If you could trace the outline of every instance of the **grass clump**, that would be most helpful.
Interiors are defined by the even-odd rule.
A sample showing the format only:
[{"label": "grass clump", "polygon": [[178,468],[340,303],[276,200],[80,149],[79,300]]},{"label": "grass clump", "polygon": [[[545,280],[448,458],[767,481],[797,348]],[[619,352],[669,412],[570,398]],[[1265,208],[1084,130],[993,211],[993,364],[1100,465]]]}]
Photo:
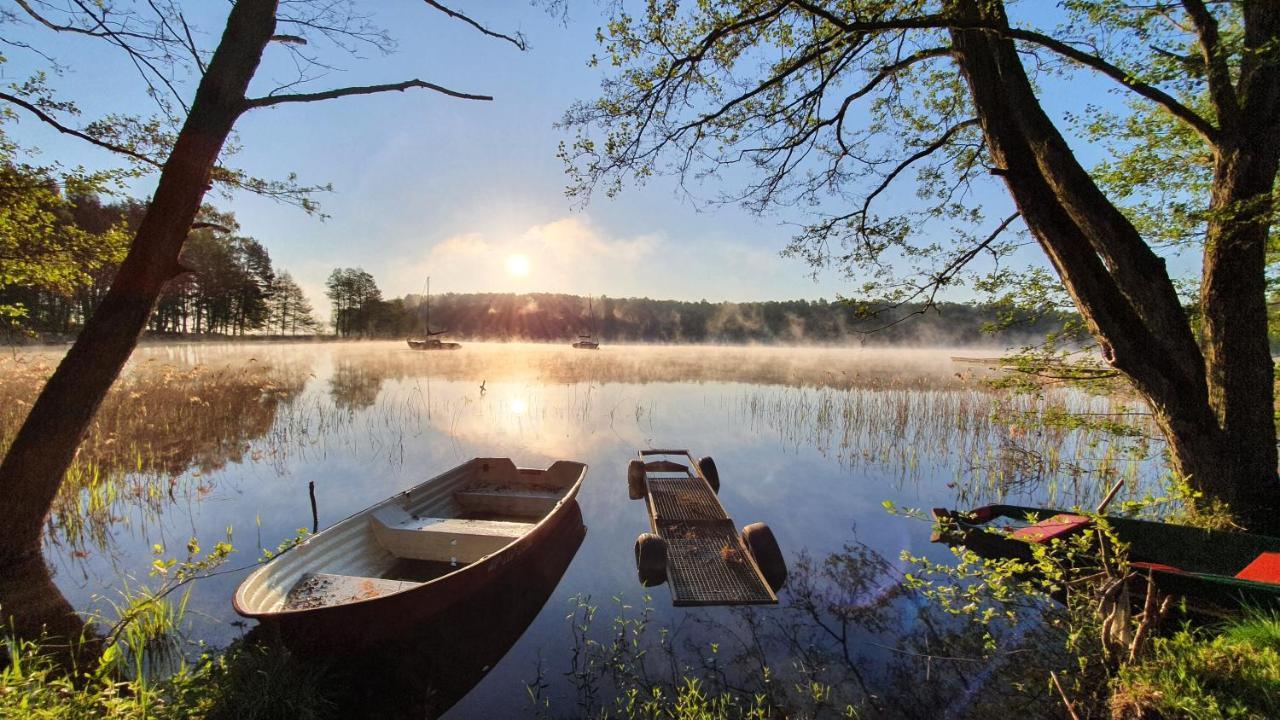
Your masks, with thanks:
[{"label": "grass clump", "polygon": [[192,716],[191,702],[198,700],[189,692],[197,684],[200,672],[182,671],[163,681],[150,683],[114,679],[110,674],[97,672],[77,677],[55,662],[37,643],[9,638],[2,646],[9,662],[0,669],[0,717],[48,720],[75,720],[92,717],[107,717],[119,720],[185,718]]},{"label": "grass clump", "polygon": [[7,663],[0,667],[0,717],[28,720],[82,720],[86,718],[111,718],[115,720],[158,720],[198,718],[202,720],[267,720],[271,719],[316,720],[340,717],[325,685],[325,668],[299,663],[286,649],[241,643],[219,654],[208,654],[160,679],[124,677],[106,662],[87,672],[68,672],[39,643],[8,638],[0,646],[0,653],[7,654]]},{"label": "grass clump", "polygon": [[1144,662],[1121,668],[1118,675],[1112,701],[1113,718],[1195,718],[1199,720],[1215,720],[1221,718],[1280,718],[1280,615],[1254,613],[1219,628],[1215,631],[1186,629],[1165,638],[1157,638]]}]

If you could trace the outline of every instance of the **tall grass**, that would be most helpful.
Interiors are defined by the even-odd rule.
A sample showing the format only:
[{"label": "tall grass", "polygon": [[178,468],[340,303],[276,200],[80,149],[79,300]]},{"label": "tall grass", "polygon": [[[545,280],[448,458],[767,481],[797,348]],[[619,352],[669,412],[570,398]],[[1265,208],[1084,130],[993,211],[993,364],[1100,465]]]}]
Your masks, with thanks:
[{"label": "tall grass", "polygon": [[[109,546],[111,528],[136,507],[142,521],[159,516],[181,496],[202,496],[210,491],[215,471],[250,454],[250,442],[268,432],[275,423],[279,405],[297,396],[305,385],[306,369],[290,365],[278,367],[252,360],[217,366],[179,366],[151,360],[137,363],[115,383],[101,405],[71,465],[52,509],[49,542],[67,544],[72,552],[83,552],[88,545]],[[40,357],[19,355],[0,358],[0,454],[8,447],[53,367]]]},{"label": "tall grass", "polygon": [[[842,389],[826,388],[753,389],[735,398],[728,410],[761,435],[772,436],[785,448],[812,447],[847,469],[873,467],[897,476],[900,484],[915,482],[941,468],[951,468],[951,484],[961,504],[1001,499],[1018,494],[1035,494],[1049,502],[1064,500],[1084,504],[1100,496],[1118,479],[1155,481],[1162,470],[1150,421],[1125,398],[1094,397],[1071,391],[1056,391],[1036,397],[978,386],[955,388],[917,387],[906,378],[899,386]],[[1146,489],[1141,482],[1126,482],[1127,495],[1140,496]]]}]

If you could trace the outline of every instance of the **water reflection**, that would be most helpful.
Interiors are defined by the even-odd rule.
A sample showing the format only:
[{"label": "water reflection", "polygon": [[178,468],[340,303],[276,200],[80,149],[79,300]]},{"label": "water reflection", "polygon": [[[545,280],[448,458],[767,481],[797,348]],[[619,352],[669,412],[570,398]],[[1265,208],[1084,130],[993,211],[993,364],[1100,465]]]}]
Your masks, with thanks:
[{"label": "water reflection", "polygon": [[[309,375],[307,364],[293,363],[274,365],[243,357],[232,363],[186,366],[163,362],[153,357],[136,362],[110,391],[95,416],[52,509],[46,541],[64,551],[83,555],[91,549],[106,550],[112,545],[115,526],[130,518],[145,532],[171,506],[198,501],[212,491],[218,475],[228,464],[261,459],[262,453],[252,445],[275,428],[279,407],[294,400],[304,389]],[[38,356],[27,358],[19,356],[0,362],[0,405],[7,409],[0,417],[0,449],[18,429],[45,378],[52,372],[52,365]]]},{"label": "water reflection", "polygon": [[[792,574],[778,608],[745,606],[723,613],[689,611],[676,625],[655,623],[651,607],[636,608],[619,601],[601,607],[582,597],[569,620],[566,643],[572,646],[567,667],[540,665],[530,671],[531,714],[548,717],[597,717],[619,712],[618,699],[671,709],[695,679],[702,698],[726,703],[731,715],[753,707],[765,716],[808,717],[864,717],[916,719],[994,717],[1015,706],[1031,717],[1055,716],[1061,708],[1042,680],[1071,660],[1051,631],[1026,626],[978,625],[945,612],[904,587],[901,568],[855,537],[836,552],[817,558],[803,552],[791,560]],[[573,680],[570,692],[564,692],[545,679],[560,672]]]},{"label": "water reflection", "polygon": [[344,359],[337,362],[329,382],[329,393],[336,407],[346,411],[360,410],[374,405],[386,376],[375,371],[369,364],[348,359]]},{"label": "water reflection", "polygon": [[[1001,409],[1043,411],[1058,402],[1107,411],[1107,406],[1053,391],[1022,406],[949,363],[951,351],[610,346],[592,354],[551,346],[469,344],[457,353],[418,353],[398,343],[143,347],[119,389],[138,389],[141,376],[172,374],[167,391],[140,393],[112,422],[134,425],[157,459],[137,470],[138,441],[103,435],[84,451],[112,458],[112,481],[92,483],[87,472],[56,517],[50,554],[59,586],[78,609],[103,608],[100,595],[120,586],[122,573],[145,579],[157,543],[178,556],[190,537],[209,548],[232,528],[237,552],[227,567],[252,566],[260,553],[312,524],[308,485],[313,482],[323,527],[474,456],[511,456],[521,465],[542,467],[559,458],[581,459],[592,466],[578,500],[591,529],[545,608],[451,713],[463,717],[527,713],[526,682],[574,705],[578,678],[564,675],[575,650],[563,628],[572,595],[609,608],[615,595],[641,606],[631,555],[634,538],[649,528],[643,509],[626,499],[624,467],[638,448],[673,446],[715,456],[723,481],[720,498],[731,517],[767,520],[783,548],[811,548],[812,608],[803,605],[802,584],[786,592],[784,609],[744,616],[721,609],[689,611],[670,607],[664,589],[656,589],[648,611],[652,627],[670,628],[668,644],[684,653],[677,670],[718,667],[739,686],[752,676],[727,669],[729,654],[787,672],[803,681],[807,672],[831,682],[833,696],[869,708],[893,694],[897,677],[916,694],[901,706],[936,707],[949,703],[945,692],[918,678],[948,677],[967,694],[993,664],[972,661],[981,639],[919,610],[919,601],[898,589],[890,560],[904,549],[942,561],[948,553],[928,543],[929,529],[885,515],[881,502],[918,507],[978,504],[961,498],[1015,496],[1025,504],[1069,505],[1112,484],[1111,473],[1131,471],[1119,463],[1094,462],[1111,451],[1081,430],[1063,429],[1036,436],[1003,421]],[[243,574],[229,573],[195,583],[188,606],[189,636],[222,647],[242,635],[228,601]],[[1043,471],[1000,468],[1010,446],[1041,454]],[[222,379],[206,390],[183,378],[197,366]],[[0,364],[0,394],[24,372]],[[748,653],[754,627],[768,630],[756,655]],[[1143,479],[1158,476],[1159,462],[1135,465]],[[1148,488],[1138,481],[1125,491],[1139,497]],[[857,523],[859,545],[851,542],[846,529]],[[547,670],[538,681],[538,658]]]}]

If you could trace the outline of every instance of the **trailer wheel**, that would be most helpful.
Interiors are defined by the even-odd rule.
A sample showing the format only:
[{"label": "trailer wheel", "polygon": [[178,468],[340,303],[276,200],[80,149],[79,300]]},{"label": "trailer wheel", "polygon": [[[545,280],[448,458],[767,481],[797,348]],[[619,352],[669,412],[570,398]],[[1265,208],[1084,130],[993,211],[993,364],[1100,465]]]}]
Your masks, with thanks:
[{"label": "trailer wheel", "polygon": [[712,457],[708,456],[698,460],[698,467],[700,472],[706,479],[714,492],[718,494],[720,487],[720,480],[717,467]]},{"label": "trailer wheel", "polygon": [[741,537],[770,587],[775,593],[785,586],[787,576],[787,569],[782,553],[770,528],[764,523],[754,523],[744,527]]},{"label": "trailer wheel", "polygon": [[637,539],[635,546],[636,563],[640,581],[645,586],[654,586],[659,585],[666,581],[667,569],[667,545],[664,539],[652,533],[643,533]]},{"label": "trailer wheel", "polygon": [[646,483],[646,475],[643,461],[637,459],[629,462],[627,472],[628,495],[631,500],[636,500],[644,498],[647,492]]}]

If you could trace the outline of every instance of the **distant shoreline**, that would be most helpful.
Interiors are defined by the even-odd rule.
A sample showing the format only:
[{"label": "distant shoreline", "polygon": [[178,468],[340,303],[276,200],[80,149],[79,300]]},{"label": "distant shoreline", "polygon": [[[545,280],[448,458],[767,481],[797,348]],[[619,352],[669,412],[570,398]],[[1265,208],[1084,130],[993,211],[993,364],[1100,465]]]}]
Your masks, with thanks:
[{"label": "distant shoreline", "polygon": [[[639,339],[600,340],[600,347],[620,346],[728,347],[820,348],[827,349],[886,348],[920,349],[928,348],[979,349],[998,352],[1004,351],[998,342],[945,344],[868,339],[860,342],[816,341],[736,341],[726,338],[701,341],[655,341]],[[407,338],[379,337],[344,337],[336,335],[264,335],[154,334],[148,333],[139,338],[138,347],[171,344],[264,344],[403,343]],[[575,338],[551,339],[536,338],[458,337],[453,339],[464,344],[471,343],[498,344],[511,343],[569,347]],[[13,348],[50,348],[67,347],[74,341],[75,335],[36,338],[6,338],[2,345]]]}]

